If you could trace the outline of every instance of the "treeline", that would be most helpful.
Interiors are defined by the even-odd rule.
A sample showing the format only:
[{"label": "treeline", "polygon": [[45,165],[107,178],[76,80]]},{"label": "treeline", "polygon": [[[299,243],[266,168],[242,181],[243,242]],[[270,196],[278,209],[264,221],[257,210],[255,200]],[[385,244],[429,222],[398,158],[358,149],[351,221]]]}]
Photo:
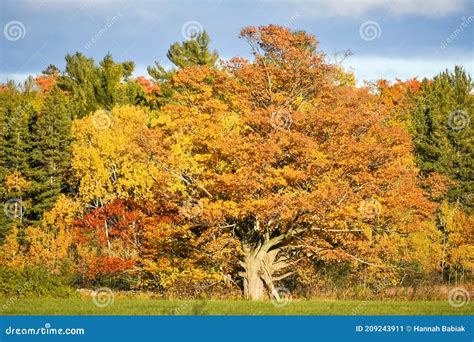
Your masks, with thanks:
[{"label": "treeline", "polygon": [[382,81],[356,88],[353,75],[321,53],[313,36],[272,25],[242,29],[240,37],[248,42],[255,59],[249,61],[242,58],[219,61],[217,52],[209,50],[209,38],[205,32],[190,40],[172,45],[167,54],[174,67],[168,71],[158,63],[148,68],[149,78],[133,76],[134,62],[115,62],[109,53],[98,64],[80,53],[67,56],[64,71],[51,64],[42,74],[19,85],[9,82],[0,86],[0,201],[5,205],[0,214],[0,245],[1,279],[7,294],[28,278],[50,287],[35,294],[54,293],[59,279],[64,286],[83,287],[109,286],[117,289],[152,290],[167,296],[236,296],[257,299],[273,296],[279,298],[282,287],[300,296],[317,296],[326,291],[350,289],[355,294],[376,292],[392,286],[417,286],[471,281],[473,262],[473,152],[471,119],[474,105],[471,77],[460,67],[444,72],[431,79],[390,82]]}]

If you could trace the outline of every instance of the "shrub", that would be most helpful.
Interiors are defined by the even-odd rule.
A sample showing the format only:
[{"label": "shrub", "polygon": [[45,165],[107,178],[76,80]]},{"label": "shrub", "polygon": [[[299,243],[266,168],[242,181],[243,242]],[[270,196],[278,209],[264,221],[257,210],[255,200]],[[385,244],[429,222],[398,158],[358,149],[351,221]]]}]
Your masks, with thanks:
[{"label": "shrub", "polygon": [[61,276],[55,276],[50,274],[45,268],[39,267],[26,267],[23,269],[16,269],[4,266],[0,266],[0,282],[2,285],[0,288],[0,297],[47,297],[64,298],[77,296],[76,291],[68,285],[67,279]]}]

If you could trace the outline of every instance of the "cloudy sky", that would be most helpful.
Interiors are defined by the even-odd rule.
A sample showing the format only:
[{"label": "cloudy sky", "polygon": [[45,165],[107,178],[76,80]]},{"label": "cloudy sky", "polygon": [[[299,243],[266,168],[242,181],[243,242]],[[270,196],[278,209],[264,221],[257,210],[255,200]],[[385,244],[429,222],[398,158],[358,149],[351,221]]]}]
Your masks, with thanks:
[{"label": "cloudy sky", "polygon": [[250,57],[247,44],[238,38],[238,33],[243,27],[275,23],[297,30],[302,29],[315,35],[320,42],[320,49],[330,57],[350,49],[354,55],[343,62],[345,66],[353,68],[359,83],[365,80],[423,77],[430,77],[445,69],[460,65],[474,75],[474,2],[465,0],[240,0],[176,0],[172,1],[128,0],[0,0],[0,83],[8,79],[23,80],[28,74],[37,75],[51,63],[63,69],[65,54],[80,51],[99,60],[109,51],[117,61],[132,60],[136,63],[136,74],[146,75],[146,67],[156,61],[167,64],[166,51],[173,42],[182,41],[194,30],[206,29],[212,38],[212,48],[216,49],[223,59],[238,56]]}]

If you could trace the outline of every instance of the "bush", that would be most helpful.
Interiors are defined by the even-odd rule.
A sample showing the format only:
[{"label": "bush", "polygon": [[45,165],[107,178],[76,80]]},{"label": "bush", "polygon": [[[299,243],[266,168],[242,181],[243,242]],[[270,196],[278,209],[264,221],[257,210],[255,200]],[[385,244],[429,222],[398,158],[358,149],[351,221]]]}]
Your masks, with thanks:
[{"label": "bush", "polygon": [[0,288],[0,297],[45,297],[64,298],[77,296],[76,290],[68,286],[67,279],[61,276],[55,276],[51,274],[45,269],[41,267],[26,267],[23,269],[16,269],[4,266],[0,266],[0,282],[2,285]]}]

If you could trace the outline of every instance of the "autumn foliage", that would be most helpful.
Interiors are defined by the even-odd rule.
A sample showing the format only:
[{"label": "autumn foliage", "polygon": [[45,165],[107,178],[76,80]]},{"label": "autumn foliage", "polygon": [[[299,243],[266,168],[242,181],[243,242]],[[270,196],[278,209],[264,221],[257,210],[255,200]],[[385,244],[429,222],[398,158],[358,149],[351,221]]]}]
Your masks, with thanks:
[{"label": "autumn foliage", "polygon": [[[438,276],[442,261],[452,266],[468,265],[463,252],[470,247],[468,239],[472,216],[458,208],[439,207],[439,202],[448,191],[451,181],[438,173],[421,177],[414,153],[409,116],[414,96],[421,96],[420,81],[414,80],[392,84],[382,80],[372,87],[355,87],[344,81],[351,76],[344,73],[340,66],[329,63],[312,35],[271,25],[244,28],[239,36],[248,43],[254,59],[234,58],[216,65],[214,57],[196,64],[188,63],[155,82],[142,77],[134,79],[137,103],[121,104],[74,119],[72,125],[71,166],[66,180],[71,191],[59,198],[38,226],[26,228],[24,240],[15,226],[2,245],[0,259],[16,268],[30,260],[45,264],[50,271],[74,273],[77,285],[111,284],[120,288],[154,290],[170,296],[233,296],[241,292],[245,298],[259,299],[280,296],[278,288],[285,286],[303,295],[319,284],[324,270],[337,269],[340,274],[348,271],[347,286],[375,284],[383,279],[393,286]],[[437,217],[442,217],[451,231],[449,255],[444,254]],[[53,75],[36,80],[45,93],[54,86]]]}]

